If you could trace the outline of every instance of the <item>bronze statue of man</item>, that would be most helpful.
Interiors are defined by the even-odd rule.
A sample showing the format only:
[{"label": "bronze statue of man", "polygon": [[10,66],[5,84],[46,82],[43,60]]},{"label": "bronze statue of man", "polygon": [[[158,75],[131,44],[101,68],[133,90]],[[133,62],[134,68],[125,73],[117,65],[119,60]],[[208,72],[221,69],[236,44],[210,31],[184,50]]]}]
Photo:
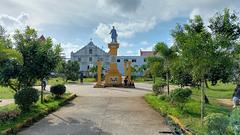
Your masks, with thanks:
[{"label": "bronze statue of man", "polygon": [[112,42],[118,43],[117,42],[117,37],[118,35],[116,30],[114,26],[113,25],[111,32],[108,34],[111,34]]}]

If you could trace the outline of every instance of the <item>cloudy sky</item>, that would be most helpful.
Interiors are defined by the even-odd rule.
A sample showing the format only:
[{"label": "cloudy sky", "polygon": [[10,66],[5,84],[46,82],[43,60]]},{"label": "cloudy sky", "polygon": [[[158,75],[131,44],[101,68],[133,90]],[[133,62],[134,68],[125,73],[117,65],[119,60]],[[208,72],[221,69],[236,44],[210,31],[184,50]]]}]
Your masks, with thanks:
[{"label": "cloudy sky", "polygon": [[65,53],[69,57],[71,51],[76,51],[89,42],[91,37],[96,45],[105,50],[107,50],[107,44],[111,39],[109,33],[113,24],[116,28],[119,36],[118,38],[121,46],[119,50],[120,55],[139,55],[139,50],[151,50],[153,45],[159,41],[163,41],[170,45],[172,44],[170,33],[177,23],[183,24],[187,22],[189,18],[193,17],[195,15],[201,15],[204,19],[206,23],[209,17],[213,16],[216,11],[221,11],[226,7],[239,12],[240,6],[240,0],[0,0],[0,25],[4,26],[10,34],[14,32],[15,29],[23,29],[27,24],[37,29],[40,35],[51,36],[54,40],[54,42],[61,43]]}]

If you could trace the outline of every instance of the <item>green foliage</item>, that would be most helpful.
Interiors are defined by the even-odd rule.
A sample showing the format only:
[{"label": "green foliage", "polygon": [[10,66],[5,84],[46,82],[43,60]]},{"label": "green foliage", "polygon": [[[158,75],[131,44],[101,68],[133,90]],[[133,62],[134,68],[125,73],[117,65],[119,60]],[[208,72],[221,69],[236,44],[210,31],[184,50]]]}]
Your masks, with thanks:
[{"label": "green foliage", "polygon": [[192,93],[191,89],[187,88],[183,89],[182,88],[178,88],[178,89],[173,90],[170,94],[171,101],[172,103],[177,105],[179,108],[183,109],[186,103],[190,98],[192,94]]},{"label": "green foliage", "polygon": [[175,84],[181,85],[181,87],[192,85],[193,85],[193,80],[192,76],[189,72],[188,68],[183,64],[182,65],[181,60],[178,59],[171,68],[171,72],[173,76],[174,83],[177,83]]},{"label": "green foliage", "polygon": [[13,59],[9,59],[2,61],[1,60],[0,69],[0,76],[1,74],[0,84],[11,87],[13,90],[17,91],[25,87],[28,87],[33,86],[37,79],[43,79],[43,78],[48,76],[52,72],[53,72],[56,66],[60,59],[60,50],[61,52],[60,45],[58,45],[54,46],[52,42],[51,38],[43,39],[38,38],[36,30],[29,27],[25,27],[27,28],[22,32],[18,30],[15,32],[14,39],[15,44],[16,48],[16,51],[22,55],[22,64],[17,61],[18,60]]},{"label": "green foliage", "polygon": [[164,42],[160,42],[155,45],[154,50],[156,54],[156,55],[160,57],[162,61],[161,61],[163,64],[163,70],[166,75],[165,75],[168,87],[167,86],[168,95],[169,93],[169,81],[171,76],[170,75],[170,67],[174,62],[174,61],[177,57],[177,55],[173,47],[169,48]]},{"label": "green foliage", "polygon": [[158,96],[159,100],[167,101],[171,101],[170,100],[169,96],[168,96],[164,94],[162,95],[160,95]]},{"label": "green foliage", "polygon": [[209,135],[225,135],[227,131],[227,129],[229,122],[228,117],[226,115],[219,113],[212,113],[205,117],[204,121],[206,128],[207,126],[207,131]]},{"label": "green foliage", "polygon": [[68,62],[64,62],[62,66],[62,71],[61,71],[64,75],[64,77],[67,83],[68,80],[75,81],[79,79],[80,71],[79,72],[80,67],[79,62],[75,61],[71,61],[69,60]]},{"label": "green foliage", "polygon": [[230,117],[230,126],[233,131],[235,134],[236,135],[240,135],[240,108],[239,107],[235,108],[232,112],[232,113]]},{"label": "green foliage", "polygon": [[0,85],[0,99],[12,99],[15,93],[14,92],[14,91],[7,87],[1,87]]},{"label": "green foliage", "polygon": [[20,109],[24,111],[29,110],[29,109],[33,104],[37,102],[39,98],[39,94],[37,89],[28,87],[28,88],[21,89],[20,91],[19,91],[14,95],[15,103],[19,105]]},{"label": "green foliage", "polygon": [[164,80],[159,80],[161,81],[156,81],[153,85],[152,87],[153,91],[156,95],[163,94],[164,92],[164,88],[167,84],[166,83]]},{"label": "green foliage", "polygon": [[[8,120],[4,122],[0,122],[0,131],[3,131],[7,129],[11,128],[15,129],[17,125],[24,123],[24,122],[30,118],[37,119],[41,116],[47,114],[48,111],[56,110],[58,108],[70,97],[71,97],[71,94],[67,93],[66,93],[61,97],[63,98],[58,98],[51,101],[43,104],[39,102],[38,102],[33,106],[29,109],[29,111],[22,113],[19,115],[14,119],[8,119]],[[10,109],[12,110],[17,109],[17,106],[14,105],[14,108]],[[1,108],[0,106],[0,110],[1,112]]]},{"label": "green foliage", "polygon": [[12,44],[11,40],[7,34],[6,35],[6,31],[0,24],[0,61],[2,61],[8,59],[15,59],[19,61],[20,62],[22,62],[22,58],[21,54],[12,48]]},{"label": "green foliage", "polygon": [[66,92],[66,88],[65,85],[61,84],[56,84],[58,85],[54,85],[50,87],[50,92],[56,95],[56,96],[60,96],[64,94]]},{"label": "green foliage", "polygon": [[[184,114],[181,109],[177,106],[172,105],[171,102],[170,103],[167,97],[166,100],[161,100],[161,98],[163,95],[156,96],[155,94],[146,94],[144,97],[145,99],[150,105],[151,106],[162,114],[172,115],[178,118],[187,128],[192,130],[195,134],[200,135],[206,135],[207,133],[206,129],[201,126],[200,120],[200,99],[195,97],[195,95],[192,95],[192,99],[188,100],[190,101],[185,104],[185,108]],[[212,104],[207,104],[206,107],[208,114],[215,113],[221,113],[226,116],[230,113],[229,108],[227,108],[221,105],[219,105],[214,102],[210,103]],[[213,100],[216,98],[212,98],[209,100]],[[217,95],[216,92],[215,95]]]}]

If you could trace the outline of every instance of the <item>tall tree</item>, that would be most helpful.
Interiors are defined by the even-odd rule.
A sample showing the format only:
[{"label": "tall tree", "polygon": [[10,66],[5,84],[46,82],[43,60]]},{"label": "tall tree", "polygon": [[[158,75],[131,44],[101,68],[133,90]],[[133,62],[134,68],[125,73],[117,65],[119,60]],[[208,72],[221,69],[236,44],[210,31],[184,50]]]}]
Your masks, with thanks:
[{"label": "tall tree", "polygon": [[203,122],[204,112],[204,108],[205,90],[204,86],[205,78],[204,76],[207,74],[212,63],[214,63],[214,48],[215,48],[212,43],[211,36],[211,35],[206,29],[203,22],[201,17],[196,15],[194,19],[190,19],[188,24],[185,24],[183,27],[179,25],[178,24],[174,31],[173,29],[172,35],[175,40],[175,46],[177,46],[178,50],[178,52],[182,58],[183,62],[191,65],[191,73],[194,79],[197,80],[201,80],[201,119]]},{"label": "tall tree", "polygon": [[39,39],[37,35],[37,31],[36,30],[29,27],[25,27],[27,28],[23,31],[21,31],[17,30],[14,36],[14,43],[15,41],[16,50],[22,55],[23,63],[21,64],[17,63],[16,60],[12,59],[7,60],[2,62],[1,64],[0,71],[1,78],[0,83],[3,85],[9,86],[10,87],[15,91],[21,90],[24,86],[25,87],[33,86],[37,79],[43,79],[43,78],[48,76],[53,71],[57,64],[60,58],[60,45],[58,45],[54,46],[50,38],[48,38],[45,40]]},{"label": "tall tree", "polygon": [[[234,68],[234,66],[239,64],[239,60],[240,48],[239,44],[240,34],[240,20],[236,13],[232,12],[228,9],[224,9],[224,11],[222,12],[217,12],[214,17],[211,18],[209,22],[210,24],[208,27],[211,29],[213,42],[217,48],[215,52],[217,57],[216,57],[215,61],[217,61],[216,66],[215,64],[213,68],[215,68],[219,69],[217,70],[223,72],[218,74],[218,76],[213,76],[215,80],[220,79],[218,80],[222,79],[224,81],[228,81],[228,78],[231,77],[234,71],[233,70],[238,70],[238,66]],[[236,80],[238,84],[239,82],[240,84],[240,80]],[[217,75],[214,72],[213,73],[213,75]]]},{"label": "tall tree", "polygon": [[172,63],[173,63],[177,56],[174,50],[173,49],[168,47],[165,43],[161,42],[159,43],[157,43],[154,48],[154,50],[157,56],[158,55],[161,59],[162,57],[162,59],[164,70],[166,73],[167,88],[168,94],[169,96],[169,88],[170,72],[170,67]]}]

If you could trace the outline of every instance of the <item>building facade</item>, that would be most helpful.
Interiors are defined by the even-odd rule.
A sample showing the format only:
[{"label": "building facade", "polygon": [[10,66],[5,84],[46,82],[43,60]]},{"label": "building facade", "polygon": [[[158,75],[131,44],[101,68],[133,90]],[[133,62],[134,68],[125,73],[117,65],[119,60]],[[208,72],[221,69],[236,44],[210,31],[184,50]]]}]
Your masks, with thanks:
[{"label": "building facade", "polygon": [[104,51],[98,47],[91,41],[85,46],[76,52],[71,52],[71,60],[74,61],[78,61],[80,64],[80,71],[85,72],[89,70],[91,68],[96,65],[97,60],[99,60],[103,61],[103,65],[107,67],[109,64],[109,55]]},{"label": "building facade", "polygon": [[[101,60],[103,63],[103,72],[104,74],[106,69],[107,71],[110,63],[110,56],[103,50],[98,47],[91,41],[85,46],[79,50],[71,53],[71,60],[74,61],[78,61],[80,64],[80,71],[84,73],[87,73],[91,67],[95,66],[97,61],[97,60]],[[118,69],[121,73],[122,75],[126,74],[124,72],[124,61],[130,61],[132,62],[132,66],[136,66],[139,67],[145,64],[146,64],[146,57],[153,54],[154,53],[149,52],[148,50],[146,54],[145,52],[140,50],[140,56],[117,56],[117,63]],[[144,74],[142,73],[136,73],[136,75],[141,76]]]}]

